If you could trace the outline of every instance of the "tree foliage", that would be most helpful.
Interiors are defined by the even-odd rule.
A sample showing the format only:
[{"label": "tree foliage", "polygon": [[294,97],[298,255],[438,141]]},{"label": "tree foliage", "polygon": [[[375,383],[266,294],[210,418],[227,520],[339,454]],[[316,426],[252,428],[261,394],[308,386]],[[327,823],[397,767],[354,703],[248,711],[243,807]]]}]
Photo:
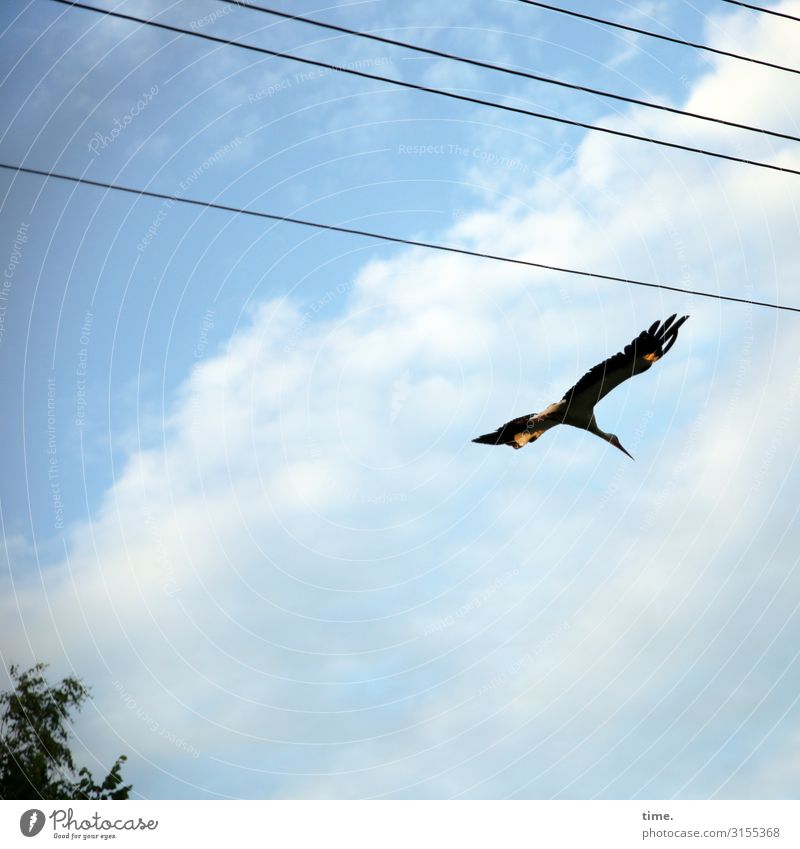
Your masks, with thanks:
[{"label": "tree foliage", "polygon": [[14,664],[9,669],[14,688],[0,694],[0,799],[24,799],[37,798],[58,800],[99,799],[128,799],[131,786],[122,784],[121,768],[126,756],[119,756],[102,783],[96,783],[90,771],[84,767],[77,772],[68,743],[72,712],[80,709],[90,692],[78,677],[66,677],[57,685],[49,685],[44,676],[46,664],[40,663],[23,672]]}]

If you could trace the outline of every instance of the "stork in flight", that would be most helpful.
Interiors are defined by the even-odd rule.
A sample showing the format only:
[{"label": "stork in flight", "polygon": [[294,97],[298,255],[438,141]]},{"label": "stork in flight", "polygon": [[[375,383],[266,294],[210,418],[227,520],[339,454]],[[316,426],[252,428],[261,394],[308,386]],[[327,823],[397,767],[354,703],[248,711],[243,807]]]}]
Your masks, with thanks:
[{"label": "stork in flight", "polygon": [[647,370],[668,352],[677,339],[679,329],[689,316],[683,316],[676,321],[676,314],[662,322],[656,321],[621,351],[589,370],[562,398],[539,413],[530,414],[511,420],[493,432],[478,437],[472,442],[493,445],[509,445],[516,450],[537,439],[549,429],[562,424],[584,429],[608,442],[633,459],[614,434],[604,432],[597,424],[594,413],[595,405],[622,382]]}]

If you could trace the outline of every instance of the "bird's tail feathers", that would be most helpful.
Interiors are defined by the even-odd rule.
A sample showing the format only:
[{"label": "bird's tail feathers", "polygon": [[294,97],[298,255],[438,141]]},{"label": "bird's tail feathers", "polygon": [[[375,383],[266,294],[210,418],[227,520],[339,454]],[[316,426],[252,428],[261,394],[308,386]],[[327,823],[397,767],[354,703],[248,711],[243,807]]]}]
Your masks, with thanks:
[{"label": "bird's tail feathers", "polygon": [[508,423],[494,431],[480,436],[471,441],[475,443],[491,445],[507,445],[516,449],[522,447],[515,439],[515,435],[522,429],[524,429],[524,424],[520,425],[518,421]]},{"label": "bird's tail feathers", "polygon": [[499,429],[493,432],[485,434],[473,439],[472,442],[476,443],[492,445],[497,445],[504,444],[504,440],[502,434],[502,429]]}]

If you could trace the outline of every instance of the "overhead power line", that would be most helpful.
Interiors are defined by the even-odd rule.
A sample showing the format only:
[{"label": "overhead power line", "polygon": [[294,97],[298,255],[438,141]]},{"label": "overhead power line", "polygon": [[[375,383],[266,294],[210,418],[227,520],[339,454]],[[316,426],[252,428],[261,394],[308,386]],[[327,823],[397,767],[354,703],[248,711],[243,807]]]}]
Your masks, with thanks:
[{"label": "overhead power line", "polygon": [[561,87],[648,108],[704,121],[793,141],[800,141],[800,137],[676,108],[550,77],[524,70],[467,57],[461,55],[422,46],[298,15],[240,0],[218,0],[223,3],[336,32],[449,60],[464,64],[542,83]]},{"label": "overhead power line", "polygon": [[107,10],[71,0],[52,0],[70,8],[81,9],[179,34],[202,39],[211,42],[292,61],[307,65],[422,92],[548,121],[674,149],[779,172],[800,176],[800,170],[789,167],[722,153],[706,149],[587,123],[483,99],[341,66],[280,51],[272,50],[205,33],[187,30],[171,25],[119,12]]},{"label": "overhead power line", "polygon": [[800,74],[800,69],[794,68],[732,52],[716,48],[700,43],[690,41],[594,16],[535,0],[517,0],[521,3],[557,13],[562,14],[645,36],[739,60],[795,74]]},{"label": "overhead power line", "polygon": [[723,2],[760,12],[789,19],[796,21],[800,21],[800,17],[773,9],[766,8],[737,0],[723,0]]},{"label": "overhead power line", "polygon": [[295,217],[254,210],[171,194],[142,189],[22,166],[0,163],[0,168],[11,171],[126,193],[139,197],[144,197],[179,203],[327,231],[369,238],[390,243],[422,248],[588,278],[674,292],[723,301],[745,304],[798,313],[800,308],[791,306],[670,285],[645,281],[638,279],[571,268],[546,263],[471,250],[454,246],[406,238],[338,225],[328,224]]}]

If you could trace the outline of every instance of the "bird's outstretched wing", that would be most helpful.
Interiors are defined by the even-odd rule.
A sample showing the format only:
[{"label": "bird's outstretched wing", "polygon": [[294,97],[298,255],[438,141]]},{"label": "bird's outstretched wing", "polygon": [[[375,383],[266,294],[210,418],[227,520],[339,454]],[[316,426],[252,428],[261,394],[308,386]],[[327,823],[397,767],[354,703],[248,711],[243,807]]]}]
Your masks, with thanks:
[{"label": "bird's outstretched wing", "polygon": [[649,329],[644,331],[623,350],[590,369],[573,387],[566,392],[563,399],[567,404],[592,407],[621,383],[633,376],[644,372],[665,355],[676,341],[679,329],[689,316],[683,316],[676,320],[676,314],[662,322],[656,321]]}]

